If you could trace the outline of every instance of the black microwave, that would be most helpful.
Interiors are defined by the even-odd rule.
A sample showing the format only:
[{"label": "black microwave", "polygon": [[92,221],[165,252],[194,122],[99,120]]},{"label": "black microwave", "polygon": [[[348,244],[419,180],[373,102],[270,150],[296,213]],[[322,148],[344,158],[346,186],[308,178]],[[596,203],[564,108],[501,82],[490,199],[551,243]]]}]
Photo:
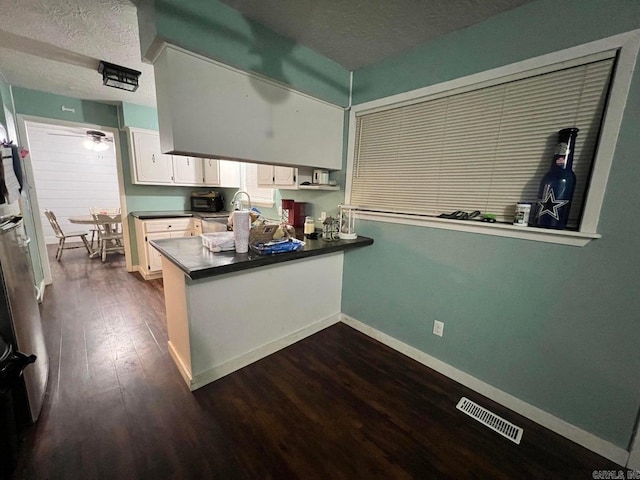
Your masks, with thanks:
[{"label": "black microwave", "polygon": [[210,191],[212,192],[201,192],[193,193],[191,197],[191,211],[200,212],[218,212],[223,210],[224,206],[224,197],[218,192]]}]

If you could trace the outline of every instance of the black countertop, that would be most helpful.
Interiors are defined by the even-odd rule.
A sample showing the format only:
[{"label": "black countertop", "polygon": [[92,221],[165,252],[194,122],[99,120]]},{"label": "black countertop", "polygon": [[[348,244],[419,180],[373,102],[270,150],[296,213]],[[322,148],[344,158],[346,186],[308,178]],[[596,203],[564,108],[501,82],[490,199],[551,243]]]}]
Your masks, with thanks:
[{"label": "black countertop", "polygon": [[280,253],[271,255],[260,255],[250,250],[244,254],[233,252],[212,252],[202,245],[201,237],[172,238],[150,241],[150,244],[157,248],[165,257],[173,263],[192,279],[199,279],[291,261],[366,246],[373,244],[373,239],[359,236],[356,240],[338,240],[329,242],[322,240],[313,240],[305,239],[305,244],[302,249],[295,252]]},{"label": "black countertop", "polygon": [[212,212],[181,211],[135,211],[130,213],[132,216],[141,220],[188,217],[205,218],[226,217],[230,216],[228,211]]}]

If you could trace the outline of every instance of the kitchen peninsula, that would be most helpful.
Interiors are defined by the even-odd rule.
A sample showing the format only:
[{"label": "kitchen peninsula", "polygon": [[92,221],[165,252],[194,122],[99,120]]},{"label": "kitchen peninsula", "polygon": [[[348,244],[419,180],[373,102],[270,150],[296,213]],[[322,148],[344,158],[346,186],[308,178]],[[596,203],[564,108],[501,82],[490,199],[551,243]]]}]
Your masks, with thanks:
[{"label": "kitchen peninsula", "polygon": [[272,255],[260,255],[256,253],[212,252],[203,247],[200,237],[187,238],[171,238],[152,241],[151,245],[161,253],[170,353],[189,388],[194,390],[281,349],[338,321],[341,307],[343,256],[351,251],[372,244],[373,240],[367,237],[327,242],[323,240],[306,240],[302,250]]}]

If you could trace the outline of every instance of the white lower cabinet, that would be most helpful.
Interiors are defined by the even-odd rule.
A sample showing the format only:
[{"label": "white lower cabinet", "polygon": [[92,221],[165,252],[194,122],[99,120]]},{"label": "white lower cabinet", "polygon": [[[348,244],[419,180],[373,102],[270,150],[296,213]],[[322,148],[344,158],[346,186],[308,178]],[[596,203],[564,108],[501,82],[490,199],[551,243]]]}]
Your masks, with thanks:
[{"label": "white lower cabinet", "polygon": [[189,237],[194,235],[194,227],[192,218],[179,217],[181,218],[176,218],[145,220],[135,218],[135,226],[137,242],[138,258],[138,271],[145,280],[157,279],[162,277],[162,265],[160,253],[150,245],[150,241],[168,238]]}]

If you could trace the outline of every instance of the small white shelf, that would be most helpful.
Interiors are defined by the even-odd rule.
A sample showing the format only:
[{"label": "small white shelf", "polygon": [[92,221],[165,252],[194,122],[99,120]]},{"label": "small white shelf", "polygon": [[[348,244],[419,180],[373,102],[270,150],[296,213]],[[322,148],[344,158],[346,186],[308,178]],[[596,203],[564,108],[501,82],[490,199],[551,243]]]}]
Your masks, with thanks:
[{"label": "small white shelf", "polygon": [[303,190],[319,190],[332,191],[336,191],[340,190],[340,187],[336,185],[337,186],[325,185],[299,185],[298,189]]}]

